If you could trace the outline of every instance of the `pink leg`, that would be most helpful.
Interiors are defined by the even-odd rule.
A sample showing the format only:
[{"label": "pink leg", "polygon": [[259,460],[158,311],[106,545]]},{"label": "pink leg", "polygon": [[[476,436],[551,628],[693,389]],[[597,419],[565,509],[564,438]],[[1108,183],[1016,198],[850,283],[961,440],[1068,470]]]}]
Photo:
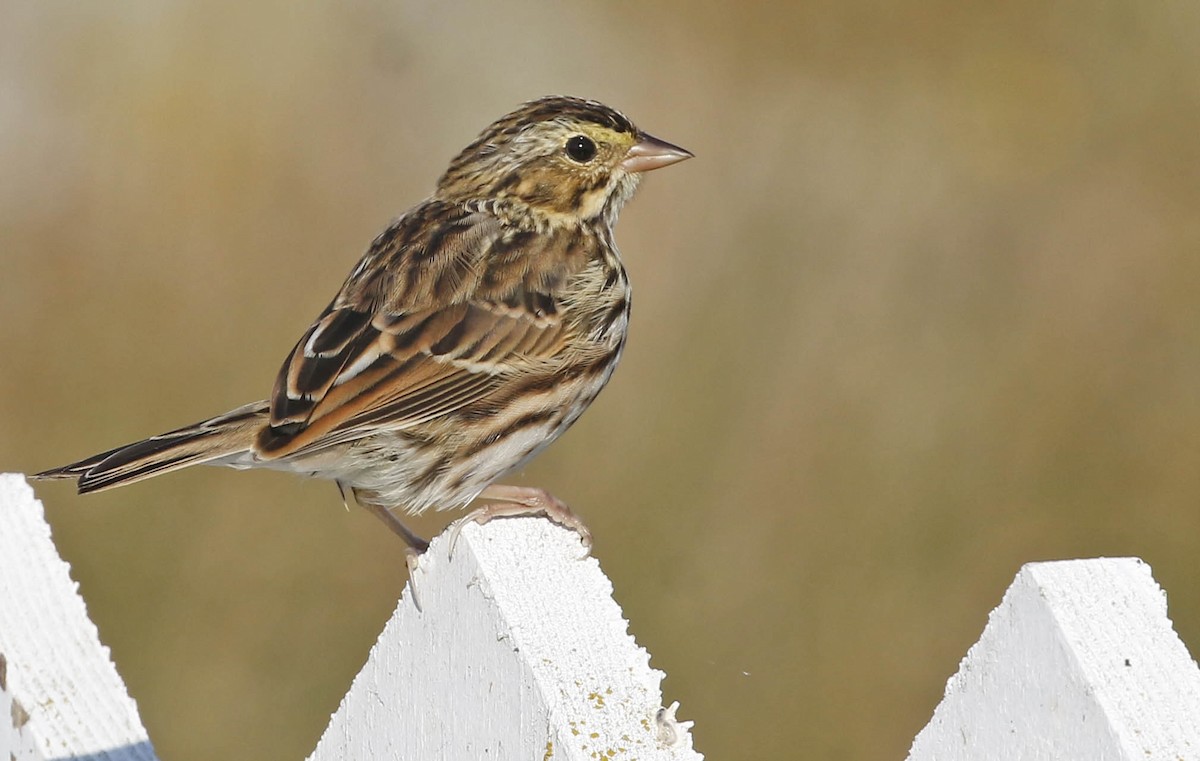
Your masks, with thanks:
[{"label": "pink leg", "polygon": [[363,505],[372,513],[381,519],[390,529],[404,540],[408,546],[408,551],[415,556],[423,554],[428,548],[428,542],[417,535],[407,528],[391,510],[377,505],[368,503]]},{"label": "pink leg", "polygon": [[428,548],[428,543],[405,526],[394,513],[386,508],[370,503],[364,503],[366,509],[381,519],[391,530],[404,539],[407,545],[405,549],[405,560],[408,571],[411,590],[414,604],[418,611],[422,610],[417,588],[415,575],[418,559]]},{"label": "pink leg", "polygon": [[463,525],[469,522],[483,524],[495,518],[531,515],[542,515],[554,522],[577,533],[589,553],[593,543],[591,532],[577,515],[563,502],[545,490],[540,488],[503,485],[490,485],[479,495],[479,499],[496,500],[477,509],[455,522],[451,530],[449,550],[451,554]]}]

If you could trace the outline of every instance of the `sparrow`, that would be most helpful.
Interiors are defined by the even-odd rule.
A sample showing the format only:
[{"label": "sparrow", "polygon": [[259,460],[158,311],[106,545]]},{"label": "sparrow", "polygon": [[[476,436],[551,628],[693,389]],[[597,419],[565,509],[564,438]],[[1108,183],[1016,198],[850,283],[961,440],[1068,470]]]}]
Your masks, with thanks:
[{"label": "sparrow", "polygon": [[693,153],[641,131],[622,113],[595,101],[553,95],[529,102],[491,124],[450,162],[431,196],[395,219],[371,244],[330,303],[304,333],[282,364],[270,396],[208,419],[36,474],[36,479],[75,479],[79,493],[102,491],[198,464],[274,469],[332,481],[381,519],[419,554],[429,545],[405,526],[397,514],[463,508],[479,498],[488,502],[462,519],[483,522],[499,516],[541,514],[578,532],[589,548],[591,533],[567,505],[543,489],[497,483],[546,448],[577,420],[610,379],[625,346],[630,314],[630,284],[613,236],[617,217],[646,172],[687,160]]}]

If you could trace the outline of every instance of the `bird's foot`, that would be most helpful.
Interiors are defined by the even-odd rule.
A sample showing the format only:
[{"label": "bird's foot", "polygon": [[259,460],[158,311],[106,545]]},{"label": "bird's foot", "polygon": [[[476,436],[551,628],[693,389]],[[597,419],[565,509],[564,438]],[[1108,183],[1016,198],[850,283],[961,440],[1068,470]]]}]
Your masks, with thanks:
[{"label": "bird's foot", "polygon": [[451,528],[448,554],[451,559],[459,535],[464,525],[471,522],[483,524],[495,518],[534,515],[541,515],[578,534],[585,548],[584,557],[589,554],[593,543],[592,534],[580,517],[571,510],[568,505],[541,488],[500,485],[493,485],[488,487],[478,497],[482,499],[496,500],[473,511],[455,522]]}]

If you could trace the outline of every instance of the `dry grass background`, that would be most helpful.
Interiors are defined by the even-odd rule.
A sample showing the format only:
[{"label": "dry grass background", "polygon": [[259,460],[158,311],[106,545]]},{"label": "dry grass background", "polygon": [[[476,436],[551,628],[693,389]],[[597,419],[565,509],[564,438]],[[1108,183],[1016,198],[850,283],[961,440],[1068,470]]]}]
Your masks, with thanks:
[{"label": "dry grass background", "polygon": [[[1181,2],[824,2],[701,7],[690,2],[581,4],[204,2],[93,4],[2,1],[0,7],[0,467],[29,472],[194,420],[264,395],[283,356],[387,219],[425,195],[446,161],[492,119],[524,100],[552,92],[598,97],[628,112],[646,129],[694,150],[698,159],[649,178],[618,229],[636,292],[632,338],[623,366],[591,412],[522,476],[570,500],[596,531],[596,550],[629,616],[709,758],[900,759],[1020,564],[1037,559],[1138,554],[1153,565],[1185,643],[1200,646],[1200,5]],[[398,543],[363,511],[343,512],[334,487],[271,474],[199,469],[110,494],[76,499],[66,486],[39,486],[57,537],[164,759],[296,759],[308,754],[393,606],[406,573]],[[418,522],[432,534],[448,515]]]}]

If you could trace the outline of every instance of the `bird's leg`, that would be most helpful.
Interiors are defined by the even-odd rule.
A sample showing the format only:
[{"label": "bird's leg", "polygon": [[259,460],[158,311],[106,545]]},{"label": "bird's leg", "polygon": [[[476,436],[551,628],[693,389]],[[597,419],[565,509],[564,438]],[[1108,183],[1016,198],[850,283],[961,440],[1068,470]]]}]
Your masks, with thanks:
[{"label": "bird's leg", "polygon": [[405,555],[406,566],[409,574],[409,582],[415,607],[420,612],[422,608],[418,592],[415,573],[419,557],[428,549],[429,543],[407,528],[391,510],[370,502],[362,503],[367,509],[382,520],[389,528],[406,542]]},{"label": "bird's leg", "polygon": [[405,541],[411,554],[418,556],[424,553],[429,548],[429,543],[407,528],[393,512],[385,507],[370,503],[363,504],[372,513],[378,517],[395,533]]},{"label": "bird's leg", "polygon": [[[425,552],[429,548],[429,543],[413,532],[404,525],[392,510],[381,506],[379,496],[375,492],[349,487],[358,504],[364,507],[386,524],[392,531],[403,539],[408,546],[408,552],[412,557],[409,564],[411,569],[415,564],[415,559]],[[341,482],[337,481],[338,486],[345,498],[344,486]]]},{"label": "bird's leg", "polygon": [[502,485],[491,485],[478,495],[480,499],[496,500],[473,511],[455,522],[451,530],[449,550],[451,554],[463,525],[469,522],[483,524],[495,518],[531,515],[542,515],[554,522],[577,533],[585,546],[585,555],[591,551],[593,536],[580,517],[571,510],[568,505],[542,488]]}]

